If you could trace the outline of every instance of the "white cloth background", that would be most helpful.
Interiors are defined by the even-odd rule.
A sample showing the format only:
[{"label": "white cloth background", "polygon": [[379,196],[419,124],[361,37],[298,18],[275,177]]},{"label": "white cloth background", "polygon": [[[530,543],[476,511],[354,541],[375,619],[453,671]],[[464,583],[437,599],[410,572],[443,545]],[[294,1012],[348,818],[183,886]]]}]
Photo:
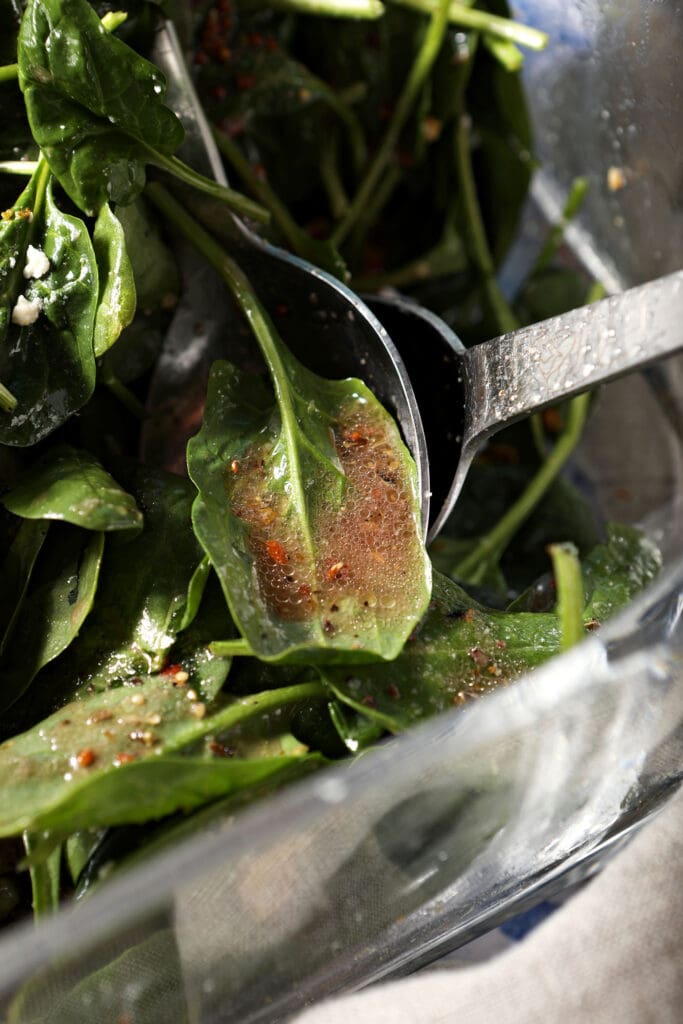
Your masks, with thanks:
[{"label": "white cloth background", "polygon": [[519,944],[487,963],[471,967],[423,972],[403,980],[378,985],[360,993],[319,1004],[294,1018],[290,1024],[493,1024],[677,1024],[683,1023],[683,790],[669,802],[662,812],[587,886]]}]

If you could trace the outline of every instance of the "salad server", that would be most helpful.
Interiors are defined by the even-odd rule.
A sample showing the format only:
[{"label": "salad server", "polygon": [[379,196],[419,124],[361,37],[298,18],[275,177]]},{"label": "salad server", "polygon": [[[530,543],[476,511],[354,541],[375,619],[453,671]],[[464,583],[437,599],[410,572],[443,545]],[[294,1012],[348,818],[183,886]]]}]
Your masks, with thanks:
[{"label": "salad server", "polygon": [[[364,301],[331,275],[258,237],[240,219],[228,214],[237,257],[269,312],[281,310],[286,299],[287,316],[276,321],[283,339],[301,361],[323,377],[360,376],[396,416],[418,468],[422,518],[430,540],[436,536],[455,505],[476,453],[495,432],[541,409],[671,355],[683,348],[683,270],[600,301],[504,335],[467,350],[440,318],[402,296],[372,297]],[[187,131],[186,150],[222,184],[227,184],[222,162],[190,77],[172,24],[167,23],[158,36],[153,57],[169,79],[167,102],[174,106]]]}]

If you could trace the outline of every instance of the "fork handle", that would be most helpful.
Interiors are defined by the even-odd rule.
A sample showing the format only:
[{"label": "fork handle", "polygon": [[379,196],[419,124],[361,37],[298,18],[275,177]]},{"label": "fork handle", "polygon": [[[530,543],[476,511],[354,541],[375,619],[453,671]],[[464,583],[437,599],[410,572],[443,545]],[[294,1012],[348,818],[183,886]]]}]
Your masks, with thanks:
[{"label": "fork handle", "polygon": [[673,354],[683,348],[683,270],[671,274],[590,305],[507,334],[468,350],[463,361],[466,400],[463,449],[478,449],[489,436],[506,425],[550,405]]}]

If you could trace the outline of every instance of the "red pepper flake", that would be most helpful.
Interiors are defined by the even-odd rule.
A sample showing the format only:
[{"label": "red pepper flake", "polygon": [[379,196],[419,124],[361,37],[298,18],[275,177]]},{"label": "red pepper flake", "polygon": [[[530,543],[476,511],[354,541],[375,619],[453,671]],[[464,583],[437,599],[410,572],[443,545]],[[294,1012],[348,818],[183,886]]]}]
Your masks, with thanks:
[{"label": "red pepper flake", "polygon": [[256,78],[254,74],[248,73],[244,73],[237,76],[236,81],[237,87],[239,91],[248,91],[252,89],[256,83]]},{"label": "red pepper flake", "polygon": [[490,660],[487,654],[480,648],[475,646],[468,651],[468,657],[479,667],[484,667],[488,665]]},{"label": "red pepper flake", "polygon": [[270,540],[266,542],[266,549],[268,554],[272,561],[279,565],[284,565],[288,563],[289,559],[285,549],[282,544],[274,540]]},{"label": "red pepper flake", "polygon": [[174,676],[178,673],[183,671],[183,666],[177,663],[172,663],[161,670],[161,675],[168,676]]},{"label": "red pepper flake", "polygon": [[87,747],[78,752],[76,757],[76,761],[79,767],[84,768],[92,767],[96,759],[96,754],[92,748]]},{"label": "red pepper flake", "polygon": [[282,317],[286,316],[289,312],[289,308],[287,304],[280,302],[275,307],[275,312],[277,316]]},{"label": "red pepper flake", "polygon": [[349,432],[345,435],[345,439],[349,442],[354,445],[362,446],[368,444],[368,438],[362,434],[357,429]]},{"label": "red pepper flake", "polygon": [[227,89],[222,85],[215,85],[212,90],[212,94],[215,99],[221,101],[225,99],[227,95]]},{"label": "red pepper flake", "polygon": [[362,704],[371,708],[377,708],[377,702],[374,696],[369,694],[364,696],[361,700]]},{"label": "red pepper flake", "polygon": [[251,47],[259,47],[263,46],[263,37],[257,32],[250,32],[248,36],[248,42]]},{"label": "red pepper flake", "polygon": [[394,700],[398,700],[400,697],[400,693],[399,689],[395,684],[391,683],[386,688],[386,692],[389,697]]},{"label": "red pepper flake", "polygon": [[496,647],[501,650],[506,648],[506,641],[505,641],[501,639],[497,639],[495,642]]},{"label": "red pepper flake", "polygon": [[230,469],[233,474],[237,474],[240,468],[240,464],[237,459],[233,459],[230,464]]},{"label": "red pepper flake", "polygon": [[274,52],[279,49],[279,45],[276,39],[272,36],[267,36],[264,41],[264,45],[266,49],[270,52]]},{"label": "red pepper flake", "polygon": [[229,758],[235,756],[236,750],[230,747],[213,740],[208,745],[210,750],[215,756],[223,758]]},{"label": "red pepper flake", "polygon": [[202,50],[198,50],[195,54],[194,61],[197,65],[202,66],[206,65],[208,63],[209,59],[208,55]]},{"label": "red pepper flake", "polygon": [[297,595],[303,597],[308,597],[312,594],[312,589],[310,585],[306,583],[301,584],[297,590]]},{"label": "red pepper flake", "polygon": [[263,181],[267,181],[267,173],[265,167],[262,163],[258,163],[253,166],[253,171],[255,175],[259,180]]},{"label": "red pepper flake", "polygon": [[245,129],[245,118],[237,116],[239,117],[227,118],[220,122],[220,130],[227,134],[232,138],[236,138],[242,135]]},{"label": "red pepper flake", "polygon": [[562,417],[558,408],[554,407],[550,407],[542,412],[542,418],[545,428],[550,432],[556,434],[562,430],[563,424]]}]

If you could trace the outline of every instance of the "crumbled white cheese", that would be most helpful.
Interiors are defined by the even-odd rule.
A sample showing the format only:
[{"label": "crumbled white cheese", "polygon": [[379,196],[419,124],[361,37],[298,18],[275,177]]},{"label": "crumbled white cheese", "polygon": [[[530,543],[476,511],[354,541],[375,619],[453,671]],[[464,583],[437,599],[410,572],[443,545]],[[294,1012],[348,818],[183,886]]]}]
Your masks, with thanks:
[{"label": "crumbled white cheese", "polygon": [[27,326],[35,323],[42,309],[43,304],[41,299],[37,297],[31,300],[27,299],[25,295],[20,295],[12,311],[12,322],[21,326]]},{"label": "crumbled white cheese", "polygon": [[23,276],[27,279],[33,278],[38,279],[44,276],[50,270],[50,263],[49,259],[42,250],[29,244],[27,249],[26,258],[26,262],[23,271]]},{"label": "crumbled white cheese", "polygon": [[9,263],[11,270],[12,268],[13,270],[16,265],[16,259],[14,256],[10,256],[9,259]]}]

